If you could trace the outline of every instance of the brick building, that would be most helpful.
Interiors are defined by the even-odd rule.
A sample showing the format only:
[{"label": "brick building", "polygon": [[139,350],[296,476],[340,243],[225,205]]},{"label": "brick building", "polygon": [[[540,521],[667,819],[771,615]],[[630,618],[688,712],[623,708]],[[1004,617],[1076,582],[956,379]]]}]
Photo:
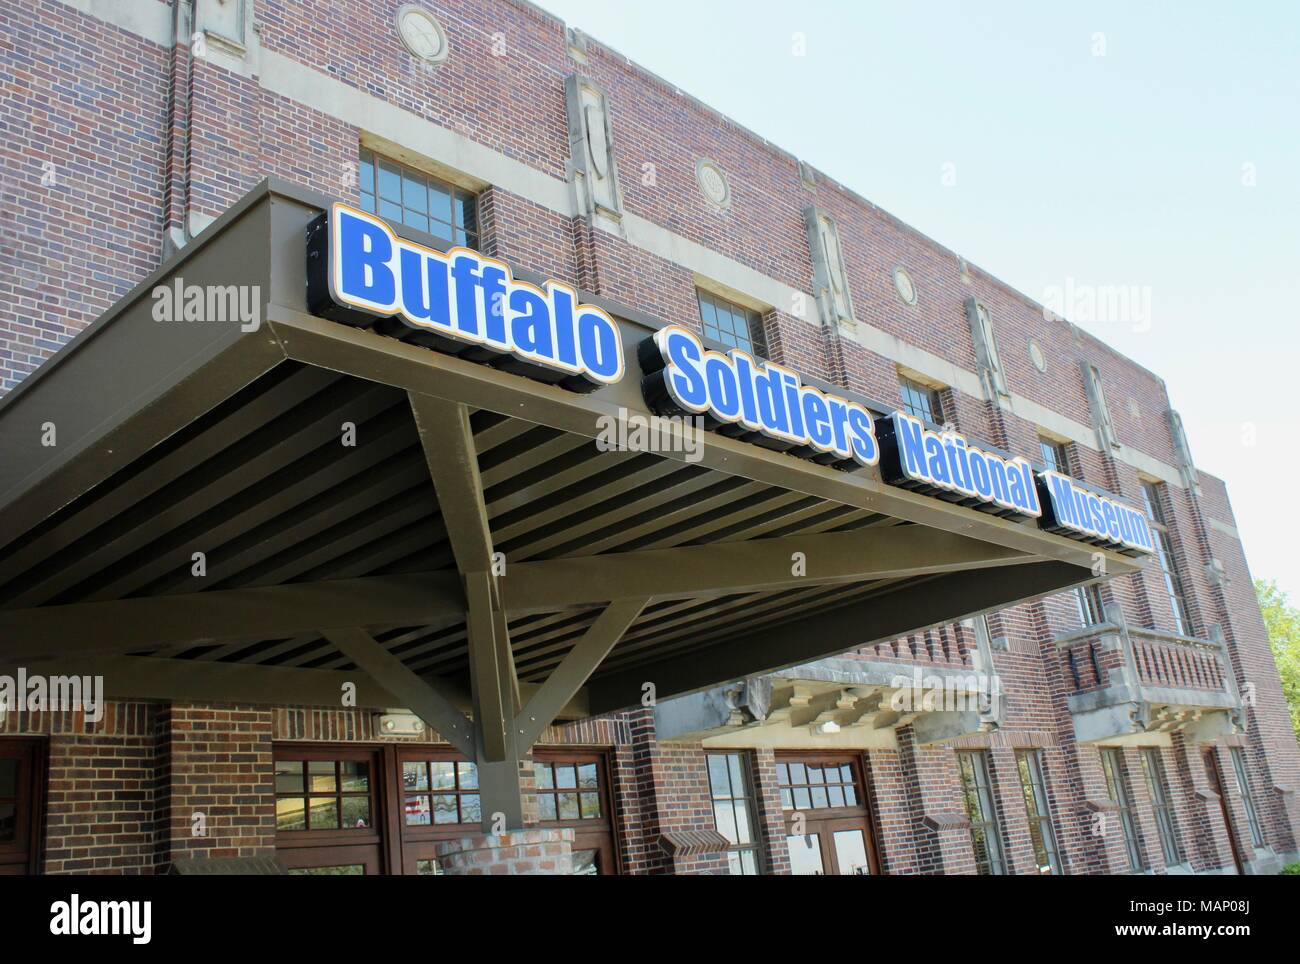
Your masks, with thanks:
[{"label": "brick building", "polygon": [[[1297,857],[1299,755],[1223,482],[1197,469],[1162,380],[799,160],[523,0],[173,0],[18,0],[0,9],[3,180],[0,197],[0,439],[13,470],[0,483],[0,674],[101,674],[110,697],[102,710],[8,708],[0,718],[0,871],[150,873],[210,863],[336,873],[458,873],[476,869],[643,873],[1266,873]],[[661,681],[614,647],[610,673],[570,697],[515,770],[521,814],[491,836],[484,798],[502,760],[446,737],[452,696],[421,712],[399,672],[347,633],[220,634],[197,607],[192,632],[109,645],[124,609],[84,608],[193,593],[192,550],[204,550],[211,592],[412,572],[428,517],[411,493],[429,479],[408,473],[406,423],[388,433],[389,400],[313,378],[348,366],[277,305],[302,299],[302,266],[282,270],[281,251],[332,198],[346,201],[436,252],[459,244],[510,266],[517,278],[555,279],[630,327],[686,326],[713,347],[769,359],[887,419],[893,409],[1114,496],[1147,516],[1154,552],[1041,585],[1013,566],[982,594],[879,603],[904,622],[829,623],[856,585],[741,595],[708,609],[658,600],[628,612],[629,637],[705,655],[797,611],[810,637],[844,640],[838,651],[771,635],[773,656],[726,676],[672,666]],[[608,531],[560,517],[558,507],[629,489],[577,457],[565,438],[529,434],[478,404],[471,429],[494,543],[511,565],[633,549],[673,550],[859,532],[886,512],[836,499],[825,465],[776,494],[755,475],[676,474],[672,503],[636,475],[637,510]],[[301,370],[222,385],[222,369],[202,368],[211,397],[149,446],[129,432],[179,410],[131,382],[154,371],[94,350],[128,328],[159,279],[203,278],[211,263],[224,283],[265,280],[267,325]],[[263,471],[260,451],[289,452],[299,435],[266,435],[248,412],[283,405],[279,428],[321,411],[352,419],[381,483],[333,479],[329,492],[366,502],[385,558],[310,509],[326,489],[311,447]],[[375,639],[410,672],[466,690],[481,722],[482,670],[436,626],[393,628],[374,618]],[[514,714],[546,689],[563,647],[601,623],[510,613]],[[78,377],[106,389],[79,399],[87,425],[44,463],[22,421],[75,402]],[[896,512],[941,528],[1015,527],[976,511],[908,490]],[[47,649],[21,631],[39,611],[72,607],[85,633]],[[237,484],[258,474],[304,498],[265,515]],[[236,240],[265,217],[271,273]],[[1065,552],[1066,538],[1035,532],[1032,553]],[[244,423],[219,450],[201,430]],[[108,468],[71,489],[89,454]],[[102,316],[98,329],[45,365],[74,336]],[[353,704],[330,696],[360,679]],[[165,490],[166,502],[148,503],[140,485]],[[705,444],[741,461],[730,439]],[[663,698],[640,701],[643,679]]]}]

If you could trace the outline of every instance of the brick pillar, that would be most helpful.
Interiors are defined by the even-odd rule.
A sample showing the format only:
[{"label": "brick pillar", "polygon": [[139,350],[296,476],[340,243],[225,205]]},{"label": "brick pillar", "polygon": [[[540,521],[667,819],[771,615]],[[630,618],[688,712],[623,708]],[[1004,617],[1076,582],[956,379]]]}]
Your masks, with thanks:
[{"label": "brick pillar", "polygon": [[573,830],[569,829],[530,829],[499,834],[476,834],[445,841],[436,845],[435,851],[444,875],[569,875],[573,874],[572,859]]},{"label": "brick pillar", "polygon": [[275,809],[272,760],[273,710],[263,706],[175,704],[158,718],[159,754],[167,759],[157,770],[168,786],[155,788],[156,797],[165,804],[158,821],[157,859],[161,868],[178,859],[274,856],[275,846]]},{"label": "brick pillar", "polygon": [[950,749],[928,749],[916,746],[912,728],[908,725],[898,731],[901,769],[907,790],[918,872],[938,874],[971,874],[976,872],[969,820],[964,807],[955,756]]},{"label": "brick pillar", "polygon": [[754,823],[766,863],[763,873],[788,876],[791,872],[788,849],[786,842],[786,821],[776,771],[775,752],[769,748],[757,748],[753,756],[753,772],[756,810]]}]

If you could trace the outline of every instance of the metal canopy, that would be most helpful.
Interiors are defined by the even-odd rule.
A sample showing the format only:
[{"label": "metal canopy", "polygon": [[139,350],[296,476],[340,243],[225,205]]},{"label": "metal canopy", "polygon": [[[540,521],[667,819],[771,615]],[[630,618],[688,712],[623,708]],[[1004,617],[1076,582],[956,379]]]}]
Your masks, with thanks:
[{"label": "metal canopy", "polygon": [[[599,417],[646,412],[635,375],[587,396],[305,313],[305,231],[328,200],[273,180],[262,184],[0,403],[0,665],[16,666],[54,659],[61,672],[102,672],[110,693],[145,697],[334,703],[342,681],[356,682],[361,706],[407,706],[484,765],[502,761],[497,790],[516,780],[507,771],[553,719],[633,706],[651,682],[657,699],[823,657],[1091,579],[1097,548],[884,484],[872,471],[845,472],[711,433],[697,463],[675,454],[598,450]],[[265,309],[261,329],[244,333],[234,323],[153,321],[151,290],[179,279],[197,285],[258,284]],[[660,322],[584,292],[619,320],[628,359]],[[1132,571],[1133,559],[1102,551],[1109,574]],[[206,554],[206,577],[191,574],[196,551]],[[792,573],[793,554],[806,558],[806,575]]]}]

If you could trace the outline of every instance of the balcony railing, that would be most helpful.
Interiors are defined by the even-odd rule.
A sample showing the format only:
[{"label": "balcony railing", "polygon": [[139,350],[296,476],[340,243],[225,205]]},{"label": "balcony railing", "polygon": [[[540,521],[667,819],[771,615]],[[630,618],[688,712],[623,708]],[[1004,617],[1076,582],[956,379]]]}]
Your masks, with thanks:
[{"label": "balcony railing", "polygon": [[1107,742],[1154,732],[1190,729],[1207,739],[1240,728],[1241,699],[1222,639],[1200,639],[1151,629],[1128,626],[1113,608],[1108,610],[1109,621],[1060,636],[1056,641],[1066,676],[1066,685],[1077,738],[1082,742]]}]

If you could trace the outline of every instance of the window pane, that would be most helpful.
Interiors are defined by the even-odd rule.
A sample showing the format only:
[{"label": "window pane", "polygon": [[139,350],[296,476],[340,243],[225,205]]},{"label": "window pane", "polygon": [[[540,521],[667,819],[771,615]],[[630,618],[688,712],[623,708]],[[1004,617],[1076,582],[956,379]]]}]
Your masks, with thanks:
[{"label": "window pane", "polygon": [[429,203],[428,212],[431,218],[442,222],[450,228],[452,220],[451,194],[449,190],[431,181],[428,190]]},{"label": "window pane", "polygon": [[277,822],[277,830],[301,830],[306,829],[305,814],[305,799],[300,797],[282,798],[276,800]]},{"label": "window pane", "polygon": [[575,766],[567,764],[557,764],[555,768],[556,776],[556,787],[563,789],[567,789],[576,787],[576,770]]},{"label": "window pane", "polygon": [[477,794],[463,794],[461,798],[461,823],[476,823],[482,821],[481,806],[481,797]]},{"label": "window pane", "polygon": [[865,838],[861,830],[848,830],[834,832],[833,841],[840,875],[864,875],[870,873],[865,845]]},{"label": "window pane", "polygon": [[288,870],[288,875],[364,875],[364,866],[359,864],[352,865],[336,865],[307,868],[296,868]]},{"label": "window pane", "polygon": [[361,829],[371,827],[370,800],[368,796],[345,796],[343,800],[343,819],[342,823],[344,829]]},{"label": "window pane", "polygon": [[598,786],[597,777],[597,765],[593,763],[591,764],[583,764],[578,767],[578,786],[582,788],[589,788],[593,789]]},{"label": "window pane", "polygon": [[374,193],[374,179],[373,156],[369,151],[363,149],[359,154],[358,177],[360,191]]},{"label": "window pane", "polygon": [[431,810],[429,797],[425,795],[406,797],[405,813],[406,824],[410,826],[422,826],[431,824]]},{"label": "window pane", "polygon": [[309,783],[311,792],[332,792],[337,789],[335,769],[335,761],[331,760],[323,761],[308,761],[308,769]]},{"label": "window pane", "polygon": [[389,201],[381,199],[380,203],[379,212],[380,216],[399,223],[403,222],[403,210],[399,203]]},{"label": "window pane", "polygon": [[536,787],[539,789],[550,789],[554,787],[554,777],[551,765],[547,763],[534,763],[534,772]]},{"label": "window pane", "polygon": [[580,801],[581,815],[583,819],[599,818],[601,814],[600,811],[600,799],[598,793],[587,793],[585,792],[580,794]]},{"label": "window pane", "polygon": [[456,794],[437,794],[432,796],[432,807],[435,824],[454,824],[459,822],[459,815]]},{"label": "window pane", "polygon": [[403,767],[403,786],[407,791],[428,789],[428,781],[427,766],[424,761],[404,762]]},{"label": "window pane", "polygon": [[578,795],[575,793],[559,793],[557,796],[559,815],[559,819],[564,820],[575,820],[579,818],[580,814],[578,800]]},{"label": "window pane", "polygon": [[340,761],[340,767],[343,791],[363,792],[369,790],[369,765],[363,761]]},{"label": "window pane", "polygon": [[540,819],[543,821],[554,820],[558,819],[558,813],[555,795],[549,794],[543,794],[538,798],[539,804]]},{"label": "window pane", "polygon": [[725,799],[731,797],[730,782],[730,775],[728,765],[729,756],[720,754],[713,754],[708,756],[708,765],[711,793],[714,799]]},{"label": "window pane", "polygon": [[478,789],[478,776],[476,763],[470,762],[458,762],[457,767],[459,779],[459,785],[462,790],[471,789]]},{"label": "window pane", "polygon": [[337,799],[333,797],[309,799],[309,829],[314,830],[320,830],[339,829],[339,811]]},{"label": "window pane", "polygon": [[400,204],[402,197],[402,178],[398,166],[392,162],[384,160],[379,160],[379,194],[382,200],[393,202],[400,214]]},{"label": "window pane", "polygon": [[424,179],[415,175],[412,171],[407,170],[403,172],[403,195],[402,200],[405,207],[410,211],[421,213],[427,213],[428,207],[428,189]]},{"label": "window pane", "polygon": [[740,843],[738,836],[735,813],[731,802],[715,802],[713,807],[716,830],[732,844]]},{"label": "window pane", "polygon": [[[275,788],[277,793],[304,793],[303,761],[297,760],[293,761],[275,761]],[[0,780],[0,795],[11,795],[4,792],[2,782]],[[4,765],[0,761],[0,773]],[[5,761],[12,762],[16,765],[16,761]]]},{"label": "window pane", "polygon": [[819,875],[824,873],[820,847],[820,837],[816,834],[786,837],[790,859],[792,875]]},{"label": "window pane", "polygon": [[455,764],[451,761],[431,761],[429,766],[430,772],[431,788],[436,790],[451,789],[455,788]]}]

